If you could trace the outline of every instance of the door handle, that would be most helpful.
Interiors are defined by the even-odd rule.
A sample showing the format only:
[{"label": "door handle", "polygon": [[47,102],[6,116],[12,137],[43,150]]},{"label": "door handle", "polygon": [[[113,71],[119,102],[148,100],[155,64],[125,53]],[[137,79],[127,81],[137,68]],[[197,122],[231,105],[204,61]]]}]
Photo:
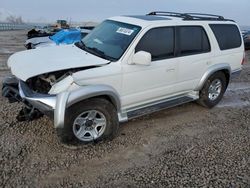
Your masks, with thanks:
[{"label": "door handle", "polygon": [[172,72],[176,70],[174,68],[170,69],[172,68],[168,69],[166,69],[166,72]]},{"label": "door handle", "polygon": [[206,63],[207,65],[211,65],[212,63],[212,61],[207,61]]}]

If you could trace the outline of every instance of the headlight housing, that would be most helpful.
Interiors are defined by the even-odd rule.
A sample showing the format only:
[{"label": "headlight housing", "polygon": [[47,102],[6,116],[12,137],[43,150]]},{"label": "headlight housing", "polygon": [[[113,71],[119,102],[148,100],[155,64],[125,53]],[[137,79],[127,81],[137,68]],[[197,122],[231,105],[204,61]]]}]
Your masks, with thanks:
[{"label": "headlight housing", "polygon": [[49,94],[56,94],[60,93],[64,91],[70,91],[74,89],[79,87],[74,81],[72,76],[67,76],[67,77],[60,81],[54,84],[51,88],[49,92]]}]

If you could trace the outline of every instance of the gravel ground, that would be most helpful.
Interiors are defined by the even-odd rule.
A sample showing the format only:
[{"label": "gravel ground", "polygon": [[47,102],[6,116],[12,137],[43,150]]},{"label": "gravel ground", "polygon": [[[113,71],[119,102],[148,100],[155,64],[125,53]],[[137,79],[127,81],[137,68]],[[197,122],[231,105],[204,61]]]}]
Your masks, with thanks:
[{"label": "gravel ground", "polygon": [[[209,110],[201,107],[195,103],[191,103],[149,115],[121,125],[119,136],[112,141],[73,147],[64,146],[58,141],[51,121],[45,117],[32,122],[17,122],[15,116],[20,108],[20,104],[8,104],[6,99],[0,96],[0,187],[112,187],[250,187],[250,65],[248,62],[244,67],[242,74],[231,83],[221,103],[214,108]],[[20,31],[0,32],[0,75],[0,80],[9,73],[5,63],[9,55],[16,51],[22,50],[25,37],[24,32]]]}]

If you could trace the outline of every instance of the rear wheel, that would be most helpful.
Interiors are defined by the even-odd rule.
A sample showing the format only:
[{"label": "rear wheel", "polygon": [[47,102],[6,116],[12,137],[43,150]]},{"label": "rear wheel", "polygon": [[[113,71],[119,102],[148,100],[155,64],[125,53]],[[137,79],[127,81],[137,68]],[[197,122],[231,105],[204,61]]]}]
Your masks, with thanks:
[{"label": "rear wheel", "polygon": [[224,73],[222,72],[217,72],[208,78],[208,79],[202,89],[201,89],[199,98],[198,103],[205,107],[211,108],[218,104],[222,98],[226,90],[227,86],[227,81]]},{"label": "rear wheel", "polygon": [[116,134],[118,130],[119,124],[116,110],[113,104],[106,100],[101,98],[93,98],[76,104],[69,108],[65,117],[66,117],[64,128],[56,129],[62,142],[67,143],[87,143],[95,141],[95,142],[106,139],[112,139]]}]

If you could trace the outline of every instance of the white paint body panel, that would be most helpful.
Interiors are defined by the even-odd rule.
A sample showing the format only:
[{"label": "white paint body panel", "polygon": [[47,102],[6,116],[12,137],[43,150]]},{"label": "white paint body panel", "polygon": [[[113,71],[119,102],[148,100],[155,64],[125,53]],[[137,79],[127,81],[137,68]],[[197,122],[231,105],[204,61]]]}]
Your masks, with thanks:
[{"label": "white paint body panel", "polygon": [[77,68],[91,66],[98,66],[103,65],[108,63],[109,61],[103,59],[88,53],[80,49],[74,45],[63,45],[61,46],[51,47],[28,50],[16,53],[9,58],[7,63],[10,68],[13,75],[22,80],[25,81],[29,78],[35,76],[45,73],[74,68]]},{"label": "white paint body panel", "polygon": [[133,65],[123,64],[123,86],[121,102],[122,102],[122,106],[127,107],[125,108],[131,107],[134,105],[138,105],[145,102],[146,103],[152,99],[153,95],[155,99],[170,95],[175,92],[175,87],[177,75],[178,66],[178,62],[172,58],[172,60],[164,60],[156,61],[152,62],[150,66],[140,65]]}]

